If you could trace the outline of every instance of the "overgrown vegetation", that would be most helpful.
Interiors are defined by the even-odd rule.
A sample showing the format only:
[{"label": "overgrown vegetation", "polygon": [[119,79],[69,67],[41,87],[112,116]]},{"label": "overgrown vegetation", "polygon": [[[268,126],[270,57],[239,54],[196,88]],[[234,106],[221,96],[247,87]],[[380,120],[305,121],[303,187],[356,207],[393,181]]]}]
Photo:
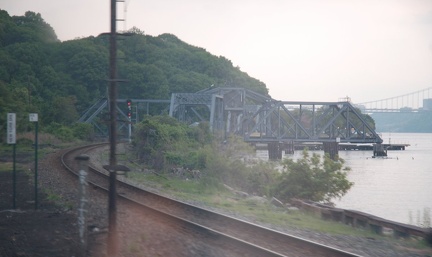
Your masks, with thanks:
[{"label": "overgrown vegetation", "polygon": [[[342,170],[344,162],[340,159],[335,161],[326,156],[322,158],[316,154],[309,155],[307,151],[303,151],[303,158],[296,161],[288,159],[283,162],[283,169],[280,173],[275,167],[275,163],[251,160],[253,149],[237,137],[230,137],[224,140],[212,135],[207,124],[202,123],[197,126],[191,127],[177,121],[171,117],[163,116],[149,116],[141,123],[136,126],[133,140],[134,150],[134,155],[138,157],[138,162],[142,163],[165,177],[179,177],[185,179],[195,179],[197,186],[206,191],[216,188],[221,189],[225,185],[232,188],[252,195],[265,196],[275,196],[287,202],[293,198],[298,198],[316,201],[329,201],[336,197],[340,197],[346,193],[352,185],[346,178],[346,171]],[[162,182],[168,186],[169,181]],[[181,182],[178,186],[185,184]]]},{"label": "overgrown vegetation", "polygon": [[180,123],[174,118],[167,116],[147,116],[144,121],[136,125],[134,133],[133,144],[135,147],[135,152],[139,160],[148,164],[153,168],[159,170],[163,170],[174,166],[183,167],[191,169],[201,169],[205,167],[206,158],[203,154],[203,149],[211,142],[212,136],[209,130],[208,124],[202,123],[195,127],[188,127],[185,123]]}]

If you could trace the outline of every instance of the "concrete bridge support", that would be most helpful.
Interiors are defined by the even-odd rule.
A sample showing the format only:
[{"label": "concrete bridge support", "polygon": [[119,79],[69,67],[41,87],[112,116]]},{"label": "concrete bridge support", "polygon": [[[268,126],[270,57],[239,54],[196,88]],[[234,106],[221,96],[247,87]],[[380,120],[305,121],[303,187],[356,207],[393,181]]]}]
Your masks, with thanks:
[{"label": "concrete bridge support", "polygon": [[288,143],[283,144],[285,145],[284,146],[285,154],[294,154],[294,142],[292,141]]},{"label": "concrete bridge support", "polygon": [[334,160],[335,160],[338,155],[338,142],[323,142],[323,147],[324,153],[328,153],[331,159]]},{"label": "concrete bridge support", "polygon": [[270,142],[272,143],[268,143],[268,147],[269,159],[272,160],[281,160],[282,158],[282,150],[283,146],[281,143],[277,142]]},{"label": "concrete bridge support", "polygon": [[387,155],[387,151],[382,144],[377,144],[379,143],[375,144],[374,143],[373,152],[373,157],[378,157],[376,156],[382,157],[386,157]]}]

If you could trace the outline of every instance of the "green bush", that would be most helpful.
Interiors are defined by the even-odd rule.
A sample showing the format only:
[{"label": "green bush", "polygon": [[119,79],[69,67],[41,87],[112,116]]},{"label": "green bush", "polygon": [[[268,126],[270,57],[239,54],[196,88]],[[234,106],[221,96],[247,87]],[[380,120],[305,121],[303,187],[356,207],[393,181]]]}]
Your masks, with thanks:
[{"label": "green bush", "polygon": [[159,170],[163,169],[167,169],[166,165],[187,167],[191,169],[201,169],[205,167],[206,163],[206,155],[196,150],[201,148],[208,137],[209,131],[202,131],[209,128],[205,125],[191,128],[171,117],[167,116],[147,116],[144,121],[135,126],[135,135],[133,139],[134,150],[137,155],[144,162]]},{"label": "green bush", "polygon": [[288,200],[293,198],[297,198],[315,201],[329,201],[334,198],[341,197],[350,189],[353,184],[347,180],[347,175],[345,170],[342,170],[344,162],[341,158],[335,161],[329,158],[330,157],[326,154],[322,159],[321,156],[314,153],[311,157],[307,150],[304,150],[302,158],[296,161],[289,159],[284,160],[283,163],[284,167],[282,173],[278,176],[276,184],[273,191],[274,195],[279,198]]},{"label": "green bush", "polygon": [[74,136],[74,132],[72,128],[64,126],[62,126],[59,130],[58,129],[54,135],[60,139],[66,142],[70,142],[74,140],[75,138]]},{"label": "green bush", "polygon": [[75,139],[74,134],[74,132],[72,128],[67,126],[62,125],[54,122],[45,128],[45,132],[52,134],[61,140],[67,142],[69,142]]},{"label": "green bush", "polygon": [[83,140],[92,140],[94,135],[94,129],[92,124],[86,123],[75,123],[72,127],[74,137]]},{"label": "green bush", "polygon": [[175,166],[182,166],[182,158],[179,153],[173,152],[168,152],[165,157],[168,164]]}]

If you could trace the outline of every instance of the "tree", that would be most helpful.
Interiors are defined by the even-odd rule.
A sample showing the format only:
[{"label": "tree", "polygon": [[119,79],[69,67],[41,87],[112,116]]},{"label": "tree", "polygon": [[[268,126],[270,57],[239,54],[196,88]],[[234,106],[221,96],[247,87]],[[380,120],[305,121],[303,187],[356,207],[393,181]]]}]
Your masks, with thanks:
[{"label": "tree", "polygon": [[[98,99],[106,97],[108,83],[109,41],[107,36],[90,37],[60,42],[51,26],[45,22],[40,14],[29,11],[22,16],[10,16],[5,10],[0,10],[0,92],[6,92],[0,96],[0,112],[4,114],[9,111],[17,112],[17,127],[22,132],[28,128],[19,122],[29,112],[38,112],[45,127],[53,123],[58,123],[63,126],[69,126],[75,122],[79,113],[83,113]],[[187,44],[172,34],[163,34],[154,38],[135,27],[128,31],[134,35],[122,38],[118,45],[118,72],[119,78],[127,80],[119,86],[118,98],[169,99],[171,93],[190,93],[204,89],[212,85],[233,86],[259,90],[257,92],[267,92],[265,84],[251,77],[233,66],[232,62],[224,57],[216,57],[204,49]],[[151,106],[159,112],[163,110],[160,106]],[[6,119],[3,114],[0,121]]]},{"label": "tree", "polygon": [[75,122],[79,117],[78,113],[75,106],[77,99],[73,96],[61,97],[63,96],[55,96],[52,101],[50,109],[45,110],[45,120],[47,124],[53,121],[65,125],[69,125]]},{"label": "tree", "polygon": [[166,164],[176,166],[187,166],[190,168],[203,168],[205,165],[200,149],[207,143],[211,142],[211,136],[208,124],[201,124],[195,127],[190,127],[185,124],[178,121],[175,118],[167,116],[146,116],[144,120],[135,126],[133,141],[135,152],[140,160],[158,170],[164,169]]},{"label": "tree", "polygon": [[29,11],[27,11],[24,16],[16,16],[12,17],[17,27],[24,33],[18,34],[24,36],[19,39],[29,42],[34,41],[38,42],[38,41],[47,43],[54,42],[59,42],[53,28],[49,24],[45,22],[40,13],[36,13]]},{"label": "tree", "polygon": [[275,196],[285,200],[296,198],[315,201],[329,201],[337,197],[341,197],[352,187],[353,183],[347,180],[347,172],[348,168],[343,169],[344,160],[340,159],[334,161],[326,154],[322,159],[320,155],[313,153],[311,157],[308,151],[304,149],[302,158],[295,161],[291,159],[287,159],[283,161],[283,170],[278,179],[273,191]]}]

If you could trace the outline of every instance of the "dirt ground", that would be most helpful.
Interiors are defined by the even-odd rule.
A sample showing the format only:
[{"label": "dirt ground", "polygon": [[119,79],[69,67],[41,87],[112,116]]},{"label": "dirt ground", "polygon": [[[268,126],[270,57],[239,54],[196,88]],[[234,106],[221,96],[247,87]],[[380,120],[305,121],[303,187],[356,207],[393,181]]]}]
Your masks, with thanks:
[{"label": "dirt ground", "polygon": [[13,177],[12,172],[0,172],[0,256],[3,257],[45,256],[43,257],[75,256],[79,256],[79,249],[78,231],[76,215],[51,203],[48,199],[48,196],[38,192],[38,209],[35,211],[35,197],[34,183],[27,173],[22,171],[17,171],[16,186],[16,208],[13,210]]}]

